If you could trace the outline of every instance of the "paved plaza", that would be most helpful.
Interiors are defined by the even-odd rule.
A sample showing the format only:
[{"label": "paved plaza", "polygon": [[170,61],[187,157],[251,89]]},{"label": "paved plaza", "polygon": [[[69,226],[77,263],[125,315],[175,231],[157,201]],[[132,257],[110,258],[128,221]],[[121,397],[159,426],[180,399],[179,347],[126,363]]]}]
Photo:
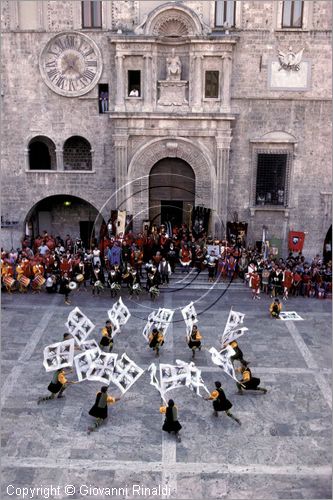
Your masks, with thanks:
[{"label": "paved plaza", "polygon": [[[131,301],[125,289],[121,296],[133,315],[114,342],[114,352],[121,354],[125,352],[144,369],[157,360],[143,339],[142,330],[150,311],[159,307],[179,309],[193,300],[199,316],[199,325],[205,347],[219,347],[217,338],[224,328],[231,307],[246,314],[244,324],[250,329],[240,340],[241,347],[254,375],[260,377],[268,394],[250,392],[239,397],[234,381],[212,363],[207,349],[197,353],[195,361],[208,388],[213,389],[215,380],[220,380],[233,406],[233,413],[243,421],[241,427],[226,416],[213,417],[211,403],[203,400],[184,387],[168,393],[178,405],[182,442],[177,444],[174,437],[161,431],[163,419],[159,412],[160,395],[150,384],[150,376],[146,371],[120,402],[110,407],[108,423],[89,436],[86,429],[92,420],[88,413],[101,384],[88,381],[68,387],[65,399],[49,401],[37,406],[37,397],[45,394],[52,375],[42,367],[43,350],[46,345],[62,340],[67,316],[72,307],[78,306],[97,325],[90,337],[99,340],[101,330],[107,318],[106,312],[114,302],[106,290],[101,297],[92,297],[91,292],[80,291],[71,294],[72,306],[65,306],[61,295],[2,295],[2,498],[23,498],[23,488],[43,488],[29,498],[47,498],[47,488],[58,488],[50,498],[86,498],[257,499],[331,499],[331,300],[293,298],[284,305],[284,310],[297,311],[304,321],[273,321],[267,312],[271,298],[265,296],[259,301],[252,301],[249,290],[240,282],[210,290],[204,285],[197,289],[164,289],[153,305],[147,297]],[[191,361],[191,352],[185,342],[185,326],[178,309],[161,353],[160,362],[174,363],[176,359]],[[65,485],[72,485],[75,489],[65,489]]]}]

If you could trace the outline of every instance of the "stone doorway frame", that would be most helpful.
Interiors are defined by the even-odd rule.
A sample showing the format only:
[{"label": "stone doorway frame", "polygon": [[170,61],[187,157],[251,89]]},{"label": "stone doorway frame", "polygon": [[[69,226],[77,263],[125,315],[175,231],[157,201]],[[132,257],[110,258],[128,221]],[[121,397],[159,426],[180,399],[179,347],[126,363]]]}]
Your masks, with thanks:
[{"label": "stone doorway frame", "polygon": [[199,140],[195,140],[176,136],[177,137],[170,137],[160,138],[149,141],[135,152],[128,166],[126,190],[126,208],[129,213],[133,214],[134,218],[134,230],[141,230],[143,220],[149,220],[149,179],[150,171],[157,162],[165,158],[178,158],[187,162],[193,170],[195,175],[195,205],[201,205],[216,211],[216,188],[217,184],[216,171],[213,160],[209,153]]}]

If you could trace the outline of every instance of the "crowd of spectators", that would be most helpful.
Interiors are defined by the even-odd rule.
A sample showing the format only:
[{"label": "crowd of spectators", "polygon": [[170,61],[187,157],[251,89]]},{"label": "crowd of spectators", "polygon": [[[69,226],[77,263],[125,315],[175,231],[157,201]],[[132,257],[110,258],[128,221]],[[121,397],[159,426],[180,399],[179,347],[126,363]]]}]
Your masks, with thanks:
[{"label": "crowd of spectators", "polygon": [[162,283],[168,284],[170,275],[175,272],[177,266],[184,272],[202,272],[208,270],[207,280],[212,281],[219,280],[223,281],[240,280],[251,286],[253,276],[258,277],[256,286],[264,293],[273,296],[285,296],[284,291],[287,285],[290,295],[308,297],[331,298],[332,284],[331,286],[332,270],[331,261],[324,262],[318,254],[312,259],[306,259],[301,253],[297,254],[290,253],[285,259],[272,255],[266,247],[262,253],[258,248],[246,247],[241,239],[230,241],[216,239],[203,233],[199,235],[192,232],[184,225],[175,229],[172,235],[167,234],[165,226],[154,227],[149,234],[128,232],[122,237],[106,235],[99,242],[94,238],[86,249],[80,238],[73,239],[68,233],[65,238],[51,236],[45,231],[33,240],[28,235],[23,238],[21,248],[9,251],[1,249],[2,285],[9,292],[18,289],[21,293],[28,290],[39,291],[45,284],[47,291],[58,291],[64,274],[70,281],[75,281],[77,276],[81,277],[83,286],[94,286],[97,281],[104,286],[111,286],[110,278],[116,271],[120,285],[135,275],[137,282],[154,274],[154,285],[158,286]]}]

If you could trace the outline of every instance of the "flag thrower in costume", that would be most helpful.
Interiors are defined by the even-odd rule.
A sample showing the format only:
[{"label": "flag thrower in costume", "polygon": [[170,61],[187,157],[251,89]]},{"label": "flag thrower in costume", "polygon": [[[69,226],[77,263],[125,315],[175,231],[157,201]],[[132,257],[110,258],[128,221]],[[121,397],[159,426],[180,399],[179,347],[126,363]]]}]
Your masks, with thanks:
[{"label": "flag thrower in costume", "polygon": [[173,316],[174,312],[173,310],[163,308],[159,308],[158,311],[154,311],[149,314],[147,323],[144,328],[142,333],[147,342],[149,341],[149,336],[153,328],[155,328],[159,331],[163,332],[164,339],[165,339],[168,328],[172,321]]}]

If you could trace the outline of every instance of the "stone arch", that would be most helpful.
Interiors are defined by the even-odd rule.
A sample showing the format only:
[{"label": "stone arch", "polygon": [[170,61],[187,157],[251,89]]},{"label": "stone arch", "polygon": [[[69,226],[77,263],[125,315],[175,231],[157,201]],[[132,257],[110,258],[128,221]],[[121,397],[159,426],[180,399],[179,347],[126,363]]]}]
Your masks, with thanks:
[{"label": "stone arch", "polygon": [[128,168],[128,179],[126,196],[128,210],[133,214],[141,213],[143,218],[148,218],[148,204],[149,174],[153,166],[159,161],[165,158],[179,158],[189,164],[193,170],[195,175],[195,203],[198,205],[204,205],[208,208],[215,208],[216,174],[215,168],[209,154],[201,144],[195,143],[190,139],[174,137],[167,137],[169,138],[155,139],[150,141],[144,145],[133,155]]},{"label": "stone arch", "polygon": [[136,28],[135,32],[141,34],[165,37],[178,37],[204,35],[211,31],[209,27],[203,23],[203,22],[193,10],[183,4],[167,3],[158,7],[151,12],[143,22],[143,23]]},{"label": "stone arch", "polygon": [[31,137],[28,143],[27,150],[28,155],[29,159],[29,170],[56,170],[56,148],[55,144],[49,137],[42,135],[36,135],[38,136]]},{"label": "stone arch", "polygon": [[285,131],[270,131],[272,132],[265,133],[262,137],[262,139],[284,142],[297,142],[297,140],[295,136]]},{"label": "stone arch", "polygon": [[66,140],[64,144],[63,152],[64,164],[64,170],[92,170],[92,151],[90,142],[85,138],[79,135],[73,135]]},{"label": "stone arch", "polygon": [[[55,224],[55,228],[59,227],[59,233],[70,232],[65,226],[70,227],[73,222],[76,223],[76,234],[71,235],[75,238],[78,234],[80,227],[79,220],[81,216],[77,217],[77,212],[70,214],[69,218],[64,222],[61,221],[61,211],[59,211],[58,206],[62,205],[66,199],[72,204],[81,205],[86,208],[88,208],[89,214],[89,219],[96,235],[98,236],[103,222],[105,225],[105,216],[96,205],[94,200],[86,199],[86,196],[78,196],[77,193],[67,193],[63,192],[59,193],[58,189],[50,189],[47,196],[43,197],[36,194],[30,202],[30,208],[23,216],[23,230],[26,234],[26,230],[29,224],[34,225],[38,219],[38,212],[50,212],[55,211],[56,215],[59,219],[58,224]],[[31,235],[35,237],[36,233],[49,228],[33,227]],[[80,215],[84,218],[86,218],[85,213],[81,211]],[[60,234],[63,238],[66,234]]]}]

